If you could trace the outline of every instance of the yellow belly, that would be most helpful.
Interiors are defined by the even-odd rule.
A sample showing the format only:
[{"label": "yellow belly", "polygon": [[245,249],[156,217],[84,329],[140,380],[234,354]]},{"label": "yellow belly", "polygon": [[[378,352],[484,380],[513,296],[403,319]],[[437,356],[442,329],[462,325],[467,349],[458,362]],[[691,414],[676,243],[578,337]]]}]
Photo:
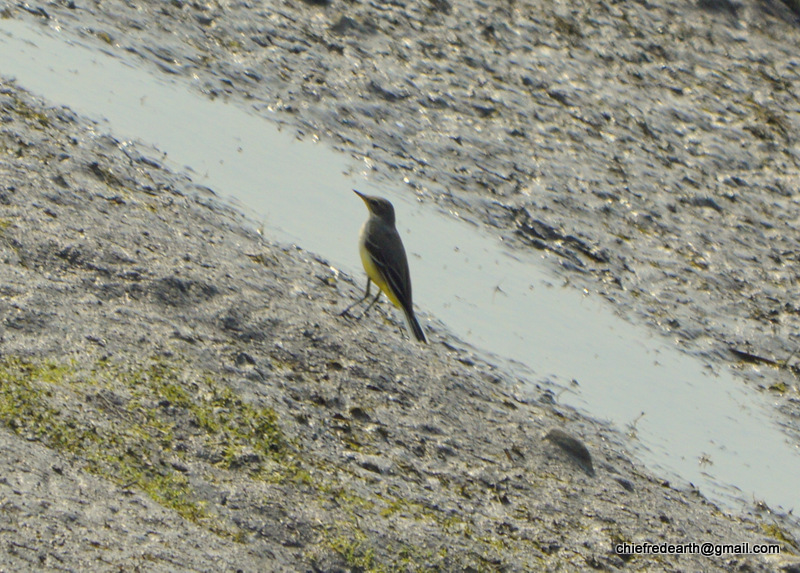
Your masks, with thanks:
[{"label": "yellow belly", "polygon": [[368,252],[363,243],[360,243],[360,254],[363,266],[368,276],[372,282],[374,282],[396,307],[400,308],[400,303],[396,296],[394,295],[376,266],[374,265]]}]

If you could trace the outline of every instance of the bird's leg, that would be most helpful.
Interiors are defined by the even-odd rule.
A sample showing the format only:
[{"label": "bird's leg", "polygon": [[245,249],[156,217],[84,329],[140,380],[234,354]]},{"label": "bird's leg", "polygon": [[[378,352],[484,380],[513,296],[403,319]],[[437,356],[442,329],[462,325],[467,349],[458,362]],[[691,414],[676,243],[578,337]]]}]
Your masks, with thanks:
[{"label": "bird's leg", "polygon": [[364,301],[370,296],[371,279],[368,278],[367,286],[366,288],[366,292],[363,298],[355,302],[349,306],[343,311],[338,316],[346,316],[350,309]]},{"label": "bird's leg", "polygon": [[380,297],[382,293],[383,292],[379,289],[378,293],[372,301],[366,308],[363,313],[359,316],[357,320],[359,320],[364,317],[367,313],[378,300]]}]

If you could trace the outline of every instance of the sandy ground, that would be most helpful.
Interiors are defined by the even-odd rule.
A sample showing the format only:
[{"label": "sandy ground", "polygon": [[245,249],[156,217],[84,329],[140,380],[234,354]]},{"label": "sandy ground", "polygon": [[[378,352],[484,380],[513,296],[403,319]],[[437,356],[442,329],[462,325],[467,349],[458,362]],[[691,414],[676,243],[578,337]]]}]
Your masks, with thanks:
[{"label": "sandy ground", "polygon": [[[390,314],[376,313],[368,325],[343,322],[335,313],[359,288],[308,253],[267,243],[211,195],[159,164],[156,151],[115,141],[69,110],[52,107],[4,80],[0,101],[0,310],[2,314],[0,412],[2,421],[0,569],[288,570],[541,570],[552,569],[777,570],[799,550],[791,525],[755,507],[750,515],[729,516],[693,492],[676,491],[630,459],[611,430],[539,396],[520,393],[506,374],[476,360],[457,340],[439,337],[423,348],[401,339]],[[370,162],[379,176],[408,179],[411,189],[497,227],[520,243],[555,253],[564,273],[686,342],[686,347],[713,360],[741,359],[778,361],[791,355],[796,331],[798,28],[783,5],[708,3],[699,8],[668,4],[458,4],[445,1],[422,4],[122,3],[7,5],[4,15],[45,20],[95,37],[98,45],[134,52],[170,73],[199,78],[206,92],[282,109],[306,134],[319,134]],[[784,556],[621,556],[612,551],[616,542],[779,542]],[[798,411],[796,372],[791,362],[776,365],[768,379],[787,421]]]}]

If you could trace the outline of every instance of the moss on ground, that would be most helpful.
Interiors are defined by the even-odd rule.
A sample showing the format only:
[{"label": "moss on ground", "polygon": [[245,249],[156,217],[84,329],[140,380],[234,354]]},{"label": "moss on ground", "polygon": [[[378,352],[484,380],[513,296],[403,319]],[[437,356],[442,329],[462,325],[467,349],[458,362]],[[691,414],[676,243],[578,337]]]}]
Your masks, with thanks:
[{"label": "moss on ground", "polygon": [[44,112],[39,109],[35,109],[26,103],[23,99],[15,97],[11,101],[12,109],[21,117],[36,123],[45,128],[50,126],[50,120]]},{"label": "moss on ground", "polygon": [[783,542],[786,546],[781,550],[785,553],[791,555],[797,555],[800,551],[800,543],[785,529],[776,524],[770,524],[762,523],[761,525],[762,529],[766,535],[773,539]]},{"label": "moss on ground", "polygon": [[342,480],[342,468],[331,467],[318,460],[302,460],[304,465],[318,469],[316,478],[300,465],[297,447],[290,446],[279,425],[275,410],[244,402],[232,389],[208,375],[194,375],[175,361],[155,357],[135,366],[99,359],[87,365],[71,361],[60,362],[8,356],[0,361],[0,422],[19,435],[73,456],[82,468],[126,488],[138,489],[160,504],[219,535],[242,541],[247,533],[213,511],[194,489],[189,465],[201,460],[223,470],[241,472],[253,479],[277,483],[302,483],[315,491],[319,500],[333,501],[339,509],[340,520],[323,534],[323,546],[340,556],[349,567],[362,571],[414,570],[413,564],[438,559],[418,548],[399,545],[388,552],[394,557],[386,562],[379,558],[375,540],[360,527],[359,514],[376,512],[386,520],[396,515],[416,520],[426,520],[455,535],[469,535],[470,528],[461,518],[432,510],[419,503],[388,495],[368,500]]},{"label": "moss on ground", "polygon": [[185,464],[192,462],[192,449],[205,448],[213,464],[223,469],[242,468],[252,477],[263,477],[265,471],[284,459],[287,446],[274,410],[245,403],[231,390],[208,375],[197,381],[186,380],[175,365],[153,358],[144,366],[130,367],[99,360],[88,369],[71,362],[58,362],[6,357],[0,363],[0,421],[17,434],[76,457],[85,470],[108,479],[123,487],[137,488],[163,506],[173,509],[184,517],[226,537],[238,538],[242,533],[208,511],[205,502],[194,493]]}]

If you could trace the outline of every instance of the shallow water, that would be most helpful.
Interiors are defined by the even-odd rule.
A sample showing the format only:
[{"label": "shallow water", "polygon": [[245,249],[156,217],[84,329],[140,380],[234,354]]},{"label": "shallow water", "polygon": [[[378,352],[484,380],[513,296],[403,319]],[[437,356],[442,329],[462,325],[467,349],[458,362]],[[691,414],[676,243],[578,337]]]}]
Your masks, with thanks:
[{"label": "shallow water", "polygon": [[696,359],[678,351],[663,338],[617,317],[608,303],[561,284],[539,259],[547,255],[511,252],[495,237],[412,198],[410,193],[370,183],[368,167],[312,141],[298,141],[293,128],[280,131],[275,123],[220,100],[212,101],[166,76],[81,45],[44,27],[13,20],[0,20],[0,74],[15,77],[22,87],[101,122],[100,132],[108,131],[121,139],[139,139],[167,153],[168,164],[195,172],[194,180],[237,202],[251,216],[264,221],[267,234],[282,242],[294,242],[362,280],[363,276],[354,243],[366,210],[350,188],[391,197],[397,208],[400,229],[409,252],[416,300],[424,326],[426,315],[434,316],[465,341],[500,357],[520,362],[538,379],[547,379],[566,389],[558,399],[615,424],[623,432],[634,420],[641,458],[651,467],[694,483],[710,498],[736,506],[757,499],[788,509],[800,507],[796,476],[800,474],[800,450],[779,431],[768,397],[751,391],[724,369],[715,372]]}]

